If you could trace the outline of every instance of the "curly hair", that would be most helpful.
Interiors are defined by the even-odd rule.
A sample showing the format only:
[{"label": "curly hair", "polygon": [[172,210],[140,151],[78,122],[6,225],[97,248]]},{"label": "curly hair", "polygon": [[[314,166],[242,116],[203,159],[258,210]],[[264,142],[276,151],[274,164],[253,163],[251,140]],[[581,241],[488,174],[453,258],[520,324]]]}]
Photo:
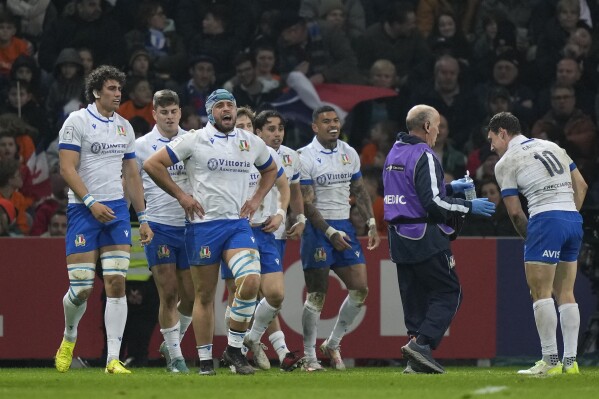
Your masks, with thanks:
[{"label": "curly hair", "polygon": [[85,90],[85,97],[89,103],[93,103],[95,100],[94,91],[101,91],[105,82],[109,80],[116,80],[121,86],[125,86],[126,75],[121,71],[115,67],[107,65],[102,65],[91,72],[86,79]]}]

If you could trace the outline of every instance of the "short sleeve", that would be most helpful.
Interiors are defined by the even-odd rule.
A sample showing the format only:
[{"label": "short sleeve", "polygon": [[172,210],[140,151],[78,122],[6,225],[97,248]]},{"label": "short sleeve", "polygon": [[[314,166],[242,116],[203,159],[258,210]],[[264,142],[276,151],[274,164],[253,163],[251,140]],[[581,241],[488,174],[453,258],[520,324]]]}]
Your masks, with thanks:
[{"label": "short sleeve", "polygon": [[181,161],[188,159],[192,154],[194,144],[194,140],[197,136],[194,134],[187,134],[185,135],[176,137],[176,138],[166,145],[167,152],[168,152],[172,162],[175,164]]},{"label": "short sleeve", "polygon": [[59,135],[59,150],[71,150],[79,152],[81,151],[81,149],[83,138],[83,124],[79,122],[78,118],[75,115],[71,114],[66,120],[60,130]]},{"label": "short sleeve", "polygon": [[[273,158],[270,153],[267,146],[262,139],[258,138],[258,140],[255,140],[254,143],[256,150],[256,154],[255,158],[254,163],[257,169],[262,170],[269,166]],[[278,170],[278,164],[277,167]]]},{"label": "short sleeve", "polygon": [[515,170],[514,162],[509,162],[508,158],[504,158],[498,162],[495,167],[495,174],[496,178],[501,190],[502,197],[514,196],[518,196],[518,191],[517,180]]},{"label": "short sleeve", "polygon": [[135,156],[135,133],[133,129],[131,124],[127,121],[125,121],[125,125],[127,130],[127,137],[129,140],[126,151],[125,152],[125,158],[127,159],[134,158]]},{"label": "short sleeve", "polygon": [[305,185],[313,185],[312,168],[312,161],[309,155],[309,150],[306,149],[299,154],[300,164],[300,184]]},{"label": "short sleeve", "polygon": [[293,152],[293,176],[289,177],[291,178],[291,183],[296,184],[300,182],[301,170],[301,166],[302,164],[299,156],[297,152]]}]

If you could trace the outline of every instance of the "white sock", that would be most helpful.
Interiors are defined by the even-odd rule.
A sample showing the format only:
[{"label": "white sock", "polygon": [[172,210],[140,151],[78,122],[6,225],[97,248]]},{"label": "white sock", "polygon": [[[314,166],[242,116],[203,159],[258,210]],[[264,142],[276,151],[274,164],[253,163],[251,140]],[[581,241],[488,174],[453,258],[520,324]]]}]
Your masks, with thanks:
[{"label": "white sock", "polygon": [[224,317],[225,327],[228,329],[230,326],[230,315],[231,309],[229,305],[226,308]]},{"label": "white sock", "polygon": [[176,322],[175,326],[169,328],[161,329],[160,330],[164,338],[165,343],[166,343],[170,358],[173,359],[182,357],[182,354],[180,344],[180,322]]},{"label": "white sock", "polygon": [[212,358],[212,346],[213,345],[209,344],[207,345],[197,346],[196,348],[198,352],[198,354],[200,361],[205,360],[211,360]]},{"label": "white sock", "polygon": [[360,304],[354,301],[348,296],[347,296],[340,308],[339,314],[333,330],[328,339],[328,346],[332,348],[337,348],[339,345],[341,340],[361,310]]},{"label": "white sock", "polygon": [[282,362],[286,355],[289,351],[285,341],[285,334],[281,331],[276,331],[269,336],[269,340],[271,343],[279,358],[280,362]]},{"label": "white sock", "polygon": [[78,325],[86,310],[87,305],[87,301],[83,302],[80,306],[77,306],[70,301],[68,293],[63,297],[63,304],[65,319],[65,325],[64,336],[65,340],[71,342],[75,342],[77,337],[77,333]]},{"label": "white sock", "polygon": [[185,334],[189,326],[191,325],[192,321],[192,316],[186,316],[179,312],[180,326],[179,333],[180,331],[179,342],[181,342],[182,341]]},{"label": "white sock", "polygon": [[534,316],[538,332],[540,339],[542,354],[544,356],[554,355],[558,353],[556,338],[557,320],[557,313],[555,309],[554,300],[551,298],[545,298],[537,301],[533,303]]},{"label": "white sock", "polygon": [[254,319],[252,327],[249,334],[249,340],[253,342],[260,342],[261,339],[268,326],[274,319],[279,312],[281,308],[274,308],[267,302],[266,298],[262,298],[262,299],[257,306],[254,315]]},{"label": "white sock", "polygon": [[564,352],[563,354],[564,358],[569,357],[576,357],[577,353],[578,338],[580,323],[580,315],[579,308],[577,303],[566,303],[568,304],[563,304],[558,308],[560,315],[560,322],[564,345]]},{"label": "white sock", "polygon": [[312,359],[316,359],[316,349],[317,327],[321,312],[317,311],[304,303],[302,318],[304,350],[304,354],[307,358]]},{"label": "white sock", "polygon": [[120,351],[122,338],[127,318],[127,305],[126,296],[119,298],[107,298],[104,318],[105,322],[107,338],[107,363],[114,359],[119,359],[119,355]]},{"label": "white sock", "polygon": [[229,329],[228,332],[228,345],[235,348],[242,348],[244,339],[246,332],[239,332]]}]

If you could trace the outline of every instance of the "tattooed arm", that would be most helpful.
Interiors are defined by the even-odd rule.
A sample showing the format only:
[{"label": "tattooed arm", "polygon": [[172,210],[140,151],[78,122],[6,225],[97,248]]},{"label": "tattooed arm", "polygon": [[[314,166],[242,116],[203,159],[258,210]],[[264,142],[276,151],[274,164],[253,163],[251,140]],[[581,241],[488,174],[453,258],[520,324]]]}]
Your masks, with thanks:
[{"label": "tattooed arm", "polygon": [[379,246],[380,242],[376,225],[374,221],[374,214],[370,197],[364,185],[362,177],[356,179],[351,181],[350,186],[350,194],[354,196],[355,200],[355,205],[360,213],[366,219],[369,229],[368,234],[369,240],[367,249],[371,250]]}]

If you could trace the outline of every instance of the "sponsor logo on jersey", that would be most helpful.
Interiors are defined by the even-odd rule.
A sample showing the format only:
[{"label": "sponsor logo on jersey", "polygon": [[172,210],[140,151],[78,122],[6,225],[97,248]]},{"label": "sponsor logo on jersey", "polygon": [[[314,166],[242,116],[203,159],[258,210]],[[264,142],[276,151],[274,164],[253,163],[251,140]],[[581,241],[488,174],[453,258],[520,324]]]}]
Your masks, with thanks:
[{"label": "sponsor logo on jersey", "polygon": [[351,162],[348,155],[344,153],[342,154],[341,155],[341,160],[343,165],[351,164]]},{"label": "sponsor logo on jersey", "polygon": [[169,245],[160,245],[158,246],[157,255],[159,259],[164,258],[168,258],[170,255],[170,250],[168,246]]},{"label": "sponsor logo on jersey", "polygon": [[77,234],[75,238],[75,245],[76,247],[85,246],[86,244],[86,240],[83,234]]},{"label": "sponsor logo on jersey", "polygon": [[126,131],[124,127],[125,126],[117,125],[117,134],[122,136],[126,136]]},{"label": "sponsor logo on jersey", "polygon": [[388,171],[397,171],[402,172],[405,170],[405,166],[403,165],[398,165],[390,164],[385,167],[385,169]]},{"label": "sponsor logo on jersey", "polygon": [[240,140],[239,145],[240,151],[249,151],[250,149],[249,142],[248,144],[247,140]]},{"label": "sponsor logo on jersey", "polygon": [[286,154],[282,156],[282,158],[283,166],[287,167],[292,165],[292,160],[290,155]]},{"label": "sponsor logo on jersey", "polygon": [[316,249],[314,254],[314,258],[316,262],[322,261],[326,261],[327,255],[326,257],[326,252],[323,247],[320,247]]},{"label": "sponsor logo on jersey", "polygon": [[209,246],[202,246],[200,250],[200,258],[210,258],[211,256],[211,254]]},{"label": "sponsor logo on jersey", "polygon": [[327,185],[335,183],[344,183],[350,181],[353,173],[347,172],[345,173],[326,173],[317,177],[316,180],[317,184],[322,185]]},{"label": "sponsor logo on jersey", "polygon": [[64,130],[63,137],[63,141],[66,142],[72,142],[73,138],[74,128],[73,126],[66,126]]},{"label": "sponsor logo on jersey", "polygon": [[90,151],[94,154],[100,154],[98,153],[105,154],[118,153],[123,154],[126,150],[127,144],[115,143],[103,143],[95,142],[91,144]]},{"label": "sponsor logo on jersey", "polygon": [[221,159],[214,158],[210,158],[207,163],[208,169],[212,171],[218,169],[225,172],[248,172],[251,165],[250,161],[241,161]]}]

